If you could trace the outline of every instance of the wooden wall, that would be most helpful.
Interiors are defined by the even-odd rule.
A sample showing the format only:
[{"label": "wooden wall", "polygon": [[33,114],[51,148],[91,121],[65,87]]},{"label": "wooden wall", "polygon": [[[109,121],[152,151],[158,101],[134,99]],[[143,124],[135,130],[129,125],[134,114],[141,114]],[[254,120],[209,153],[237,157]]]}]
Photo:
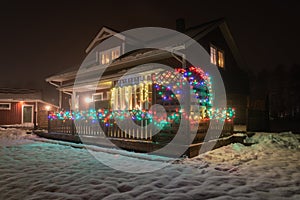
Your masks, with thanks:
[{"label": "wooden wall", "polygon": [[[21,124],[22,122],[22,105],[34,105],[33,112],[35,111],[35,102],[3,102],[1,101],[0,103],[11,103],[11,109],[9,110],[0,110],[0,125],[8,125]],[[38,127],[45,128],[47,128],[48,124],[48,112],[46,109],[46,105],[49,105],[45,103],[38,102],[37,115],[37,123]],[[57,109],[58,108],[52,107],[51,107],[50,111],[56,111]]]},{"label": "wooden wall", "polygon": [[9,110],[0,110],[0,125],[4,125],[19,124],[21,123],[22,111],[22,104],[18,102],[0,102],[1,103],[11,103],[11,109]]}]

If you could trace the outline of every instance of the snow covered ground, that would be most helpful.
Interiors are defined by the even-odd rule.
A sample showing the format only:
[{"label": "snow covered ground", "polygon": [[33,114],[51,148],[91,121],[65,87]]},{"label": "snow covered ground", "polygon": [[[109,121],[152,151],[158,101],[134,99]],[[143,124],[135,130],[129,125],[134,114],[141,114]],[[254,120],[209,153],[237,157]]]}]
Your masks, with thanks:
[{"label": "snow covered ground", "polygon": [[[51,143],[37,141],[36,136],[27,134],[23,131],[15,129],[0,129],[0,199],[181,199],[300,199],[300,135],[294,135],[290,133],[275,134],[267,133],[258,133],[249,140],[254,145],[245,147],[241,144],[232,144],[201,155],[195,158],[178,160],[165,168],[151,173],[135,174],[117,171],[102,164],[91,155],[86,149]],[[129,163],[138,160],[131,157],[102,152],[98,152],[105,159],[117,159]]]}]

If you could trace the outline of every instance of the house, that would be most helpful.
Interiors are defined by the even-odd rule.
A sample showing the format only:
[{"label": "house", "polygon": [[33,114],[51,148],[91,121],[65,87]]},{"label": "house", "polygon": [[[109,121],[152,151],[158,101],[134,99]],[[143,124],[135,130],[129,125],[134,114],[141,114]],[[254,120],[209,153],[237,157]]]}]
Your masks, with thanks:
[{"label": "house", "polygon": [[35,90],[27,89],[20,89],[4,88],[0,88],[0,126],[30,127],[34,127],[34,125],[41,128],[48,128],[48,122],[47,117],[49,111],[56,111],[59,107],[49,103],[43,101],[41,97],[41,92]]},{"label": "house", "polygon": [[[103,27],[89,45],[85,51],[88,55],[84,63],[79,80],[75,80],[79,69],[72,68],[46,78],[47,82],[55,86],[59,92],[59,106],[64,111],[54,114],[49,117],[52,128],[48,131],[56,132],[99,135],[104,134],[110,138],[122,148],[140,151],[152,151],[159,147],[149,146],[149,142],[163,146],[169,142],[175,137],[178,126],[180,120],[186,116],[188,127],[192,119],[200,123],[196,136],[192,143],[203,142],[207,128],[213,120],[226,120],[223,130],[223,136],[231,134],[233,127],[232,118],[235,112],[235,124],[246,124],[247,120],[248,88],[248,77],[245,71],[246,67],[224,19],[220,19],[186,29],[184,19],[178,19],[177,24],[177,30],[189,36],[199,43],[210,55],[210,62],[217,66],[225,85],[227,100],[226,108],[212,108],[211,104],[210,77],[200,68],[193,66],[182,56],[175,55],[171,52],[158,49],[138,49],[125,54],[125,50],[134,46],[135,38],[129,38],[107,27]],[[176,70],[177,75],[181,76],[191,84],[201,108],[195,112],[201,112],[200,118],[195,119],[193,115],[193,108],[189,106],[187,116],[180,112],[180,99],[190,98],[190,94],[184,93],[185,87],[183,83],[179,82],[171,87],[179,89],[174,93],[169,91],[171,86],[164,86],[163,83],[168,83],[171,79],[167,72],[163,72],[152,63],[164,64]],[[116,125],[116,119],[124,118],[125,115],[130,116],[135,123],[146,128],[141,130],[129,128],[126,132]],[[161,104],[167,112],[167,120],[153,118],[149,109],[153,104]],[[152,122],[163,129],[154,136],[153,130],[146,126]],[[110,63],[103,75],[101,81],[97,80],[99,72]],[[104,43],[105,49],[93,49],[100,43]],[[150,63],[150,65],[142,66],[132,72],[129,71],[136,66]],[[99,122],[101,130],[92,127],[94,122]],[[190,149],[189,156],[196,156],[195,151]],[[111,38],[113,42],[105,43],[106,38]],[[77,122],[75,131],[72,120]],[[85,128],[85,123],[90,123],[89,128]]]}]

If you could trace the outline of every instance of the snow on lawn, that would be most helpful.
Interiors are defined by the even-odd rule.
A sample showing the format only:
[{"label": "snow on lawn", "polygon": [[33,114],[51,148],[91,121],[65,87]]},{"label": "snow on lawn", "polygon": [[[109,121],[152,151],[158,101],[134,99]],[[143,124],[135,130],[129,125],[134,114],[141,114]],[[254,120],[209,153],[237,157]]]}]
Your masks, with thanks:
[{"label": "snow on lawn", "polygon": [[[4,140],[0,144],[0,199],[182,199],[296,199],[300,199],[300,166],[299,161],[300,155],[299,136],[288,133],[279,134],[259,133],[252,137],[249,142],[255,143],[251,146],[244,146],[240,144],[232,144],[201,155],[195,158],[179,160],[163,169],[154,172],[141,174],[132,174],[114,170],[103,165],[83,148],[74,148],[70,146],[36,141],[24,142],[34,136],[27,135],[23,132],[15,129],[5,130],[0,129],[0,140]],[[125,162],[136,162],[135,158],[118,155],[121,166]],[[116,155],[103,152],[97,152],[105,159],[116,159]],[[9,141],[9,145],[3,145],[5,141]]]},{"label": "snow on lawn", "polygon": [[24,144],[31,143],[34,141],[28,140],[29,137],[33,137],[26,134],[26,130],[11,128],[1,128],[0,126],[0,147],[11,146],[15,145],[19,145]]}]

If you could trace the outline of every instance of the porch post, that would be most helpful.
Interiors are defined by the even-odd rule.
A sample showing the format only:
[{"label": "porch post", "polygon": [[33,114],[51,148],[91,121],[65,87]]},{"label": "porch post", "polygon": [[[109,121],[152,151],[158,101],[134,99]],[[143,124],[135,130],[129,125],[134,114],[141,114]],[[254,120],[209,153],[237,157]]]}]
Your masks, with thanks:
[{"label": "porch post", "polygon": [[71,111],[74,111],[78,109],[77,106],[77,102],[78,104],[77,99],[77,97],[75,96],[77,96],[75,91],[73,91],[71,98],[71,106],[70,107]]},{"label": "porch post", "polygon": [[50,111],[47,111],[48,116],[47,114],[48,118],[48,133],[52,132],[51,131],[51,119],[49,118],[50,114]]},{"label": "porch post", "polygon": [[[59,90],[59,109],[63,108],[62,107],[62,95],[63,95],[61,90]],[[60,82],[60,88],[62,86],[62,82]]]},{"label": "porch post", "polygon": [[[76,91],[73,90],[71,98],[70,112],[73,113],[71,112],[76,111],[78,110],[78,106],[77,97]],[[71,133],[73,136],[76,132],[75,124],[73,123],[75,123],[74,120],[71,120]]]}]

